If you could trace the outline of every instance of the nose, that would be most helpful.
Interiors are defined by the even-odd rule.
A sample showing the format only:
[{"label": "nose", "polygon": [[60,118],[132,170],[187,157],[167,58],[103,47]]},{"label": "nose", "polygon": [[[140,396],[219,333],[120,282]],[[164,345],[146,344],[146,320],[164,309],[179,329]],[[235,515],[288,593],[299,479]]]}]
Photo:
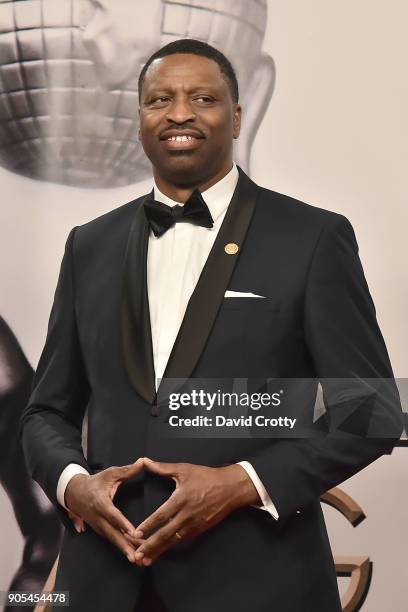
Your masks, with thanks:
[{"label": "nose", "polygon": [[195,120],[193,119],[197,118],[190,100],[186,98],[175,97],[170,105],[169,105],[166,117],[168,121],[180,124],[182,124],[188,121]]}]

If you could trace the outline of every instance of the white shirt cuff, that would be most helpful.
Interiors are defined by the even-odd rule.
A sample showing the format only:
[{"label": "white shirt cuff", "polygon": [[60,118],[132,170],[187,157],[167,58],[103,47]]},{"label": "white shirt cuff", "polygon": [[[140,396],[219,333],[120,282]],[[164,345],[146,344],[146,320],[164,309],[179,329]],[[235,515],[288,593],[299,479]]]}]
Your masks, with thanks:
[{"label": "white shirt cuff", "polygon": [[73,463],[69,463],[64,469],[61,473],[58,481],[56,495],[58,501],[67,511],[68,509],[65,503],[65,490],[70,480],[74,475],[79,474],[84,474],[89,475],[89,473],[83,466]]},{"label": "white shirt cuff", "polygon": [[244,468],[254,485],[262,501],[262,505],[253,506],[268,512],[272,515],[275,520],[279,520],[279,515],[276,508],[271,499],[263,484],[259,478],[255,470],[250,462],[246,461],[241,461],[237,463]]}]

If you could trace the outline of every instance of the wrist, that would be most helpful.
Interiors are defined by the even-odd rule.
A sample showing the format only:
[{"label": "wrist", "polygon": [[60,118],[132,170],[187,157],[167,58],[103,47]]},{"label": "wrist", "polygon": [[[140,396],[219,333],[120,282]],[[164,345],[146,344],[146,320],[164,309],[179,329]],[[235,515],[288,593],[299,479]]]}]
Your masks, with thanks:
[{"label": "wrist", "polygon": [[67,508],[70,508],[70,495],[75,488],[79,485],[81,478],[82,480],[90,478],[90,475],[80,473],[73,475],[72,477],[67,484],[66,489],[65,487],[64,498],[65,504]]},{"label": "wrist", "polygon": [[229,476],[232,490],[232,501],[234,508],[257,505],[262,505],[262,501],[251,479],[245,469],[240,464],[233,464],[223,468]]}]

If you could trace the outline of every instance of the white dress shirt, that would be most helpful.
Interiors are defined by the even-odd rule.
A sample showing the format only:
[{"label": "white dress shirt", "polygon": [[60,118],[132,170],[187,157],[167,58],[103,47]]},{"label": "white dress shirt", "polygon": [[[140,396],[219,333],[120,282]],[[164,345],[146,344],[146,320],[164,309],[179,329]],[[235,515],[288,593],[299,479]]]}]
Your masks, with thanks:
[{"label": "white dress shirt", "polygon": [[[147,262],[147,281],[155,375],[155,385],[157,390],[182,321],[186,308],[219,230],[236,186],[239,175],[235,162],[230,172],[214,185],[202,193],[204,199],[211,213],[214,223],[211,229],[187,223],[176,223],[161,236],[157,238],[150,229]],[[262,505],[256,507],[269,512],[276,520],[279,518],[277,510],[252,465],[245,460],[238,463],[244,468],[251,479],[262,501]],[[57,498],[60,504],[65,507],[64,493],[69,480],[77,473],[89,473],[81,466],[71,463],[61,473],[57,487]],[[180,204],[162,193],[154,183],[154,198],[170,206]]]}]

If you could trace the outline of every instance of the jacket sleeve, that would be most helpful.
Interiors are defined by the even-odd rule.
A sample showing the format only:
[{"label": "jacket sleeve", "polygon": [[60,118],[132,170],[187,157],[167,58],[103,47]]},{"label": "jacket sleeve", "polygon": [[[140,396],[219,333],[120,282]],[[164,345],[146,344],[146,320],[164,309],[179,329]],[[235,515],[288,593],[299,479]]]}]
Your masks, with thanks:
[{"label": "jacket sleeve", "polygon": [[[245,458],[252,464],[277,508],[280,519],[284,520],[329,489],[339,484],[371,463],[382,455],[391,453],[403,430],[402,410],[386,347],[376,319],[375,308],[364,276],[354,232],[350,222],[341,215],[333,215],[320,233],[311,261],[305,291],[303,329],[304,338],[317,379],[321,381],[330,428],[324,435],[274,440],[255,456]],[[364,402],[353,396],[353,388],[356,393],[363,391]]]},{"label": "jacket sleeve", "polygon": [[28,470],[32,477],[41,487],[49,499],[56,507],[65,526],[74,529],[67,512],[58,502],[56,494],[59,477],[65,467],[70,463],[76,463],[91,471],[84,456],[82,446],[82,422],[90,394],[90,390],[80,346],[76,322],[73,271],[73,244],[76,226],[70,232],[66,243],[53,303],[49,319],[46,340],[32,383],[30,398],[20,418],[19,433]]}]

